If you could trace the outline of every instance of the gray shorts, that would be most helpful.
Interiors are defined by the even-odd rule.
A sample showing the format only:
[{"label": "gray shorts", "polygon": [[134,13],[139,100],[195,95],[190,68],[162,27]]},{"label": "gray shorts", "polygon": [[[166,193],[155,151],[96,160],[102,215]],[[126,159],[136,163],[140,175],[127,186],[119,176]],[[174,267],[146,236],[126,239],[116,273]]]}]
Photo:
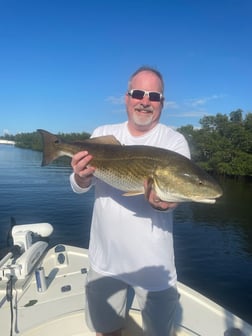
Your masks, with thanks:
[{"label": "gray shorts", "polygon": [[[90,269],[87,276],[86,291],[86,320],[87,324],[92,331],[103,333],[107,333],[124,328],[125,319],[128,308],[129,309],[127,301],[128,295],[131,287],[122,281],[108,276],[101,275]],[[134,290],[142,315],[144,335],[149,336],[167,336],[172,335],[173,330],[173,326],[178,299],[178,293],[176,287],[172,287],[162,291],[149,292],[138,287]]]}]

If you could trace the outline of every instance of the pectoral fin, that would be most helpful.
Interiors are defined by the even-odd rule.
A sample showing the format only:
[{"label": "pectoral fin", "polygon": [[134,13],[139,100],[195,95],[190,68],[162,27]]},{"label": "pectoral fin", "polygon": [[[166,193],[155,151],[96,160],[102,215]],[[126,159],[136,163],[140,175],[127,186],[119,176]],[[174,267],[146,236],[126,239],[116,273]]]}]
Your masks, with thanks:
[{"label": "pectoral fin", "polygon": [[140,195],[144,194],[146,199],[148,200],[149,198],[150,193],[153,188],[154,184],[154,181],[152,177],[149,177],[146,179],[147,183],[147,188],[140,190],[129,191],[124,193],[123,196],[133,196]]}]

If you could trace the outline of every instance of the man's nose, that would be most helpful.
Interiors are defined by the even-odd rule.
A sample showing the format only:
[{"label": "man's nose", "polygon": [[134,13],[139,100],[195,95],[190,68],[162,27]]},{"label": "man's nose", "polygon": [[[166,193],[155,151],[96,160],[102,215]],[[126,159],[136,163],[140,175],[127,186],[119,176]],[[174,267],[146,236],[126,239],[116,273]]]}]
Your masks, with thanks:
[{"label": "man's nose", "polygon": [[149,95],[147,94],[145,94],[141,101],[142,104],[145,105],[149,105],[150,104]]}]

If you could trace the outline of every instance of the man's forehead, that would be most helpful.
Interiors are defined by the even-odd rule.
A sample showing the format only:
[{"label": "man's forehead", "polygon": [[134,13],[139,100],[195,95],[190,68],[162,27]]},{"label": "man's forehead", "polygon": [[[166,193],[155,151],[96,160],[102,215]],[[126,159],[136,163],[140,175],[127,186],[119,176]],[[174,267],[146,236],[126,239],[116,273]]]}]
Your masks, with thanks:
[{"label": "man's forehead", "polygon": [[162,89],[162,82],[158,76],[154,72],[146,70],[145,70],[136,74],[132,79],[131,84],[135,85],[134,84],[134,83],[143,81],[143,82],[147,80],[151,81],[154,84],[159,86],[159,89]]}]

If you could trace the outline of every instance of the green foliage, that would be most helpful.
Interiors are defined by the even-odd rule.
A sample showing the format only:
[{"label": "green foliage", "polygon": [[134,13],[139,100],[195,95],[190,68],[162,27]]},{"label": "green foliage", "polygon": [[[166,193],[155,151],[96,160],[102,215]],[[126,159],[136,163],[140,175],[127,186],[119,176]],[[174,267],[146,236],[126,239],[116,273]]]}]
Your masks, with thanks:
[{"label": "green foliage", "polygon": [[15,142],[17,147],[41,151],[42,149],[42,141],[40,135],[36,132],[32,132],[34,133],[20,133],[15,136],[14,139]]},{"label": "green foliage", "polygon": [[191,149],[192,159],[207,171],[225,175],[236,176],[252,176],[252,113],[248,113],[243,120],[242,110],[238,109],[239,110],[233,111],[228,115],[218,114],[215,116],[205,116],[200,121],[201,129],[195,129],[190,125],[185,126],[178,129],[185,136],[189,143]]}]

